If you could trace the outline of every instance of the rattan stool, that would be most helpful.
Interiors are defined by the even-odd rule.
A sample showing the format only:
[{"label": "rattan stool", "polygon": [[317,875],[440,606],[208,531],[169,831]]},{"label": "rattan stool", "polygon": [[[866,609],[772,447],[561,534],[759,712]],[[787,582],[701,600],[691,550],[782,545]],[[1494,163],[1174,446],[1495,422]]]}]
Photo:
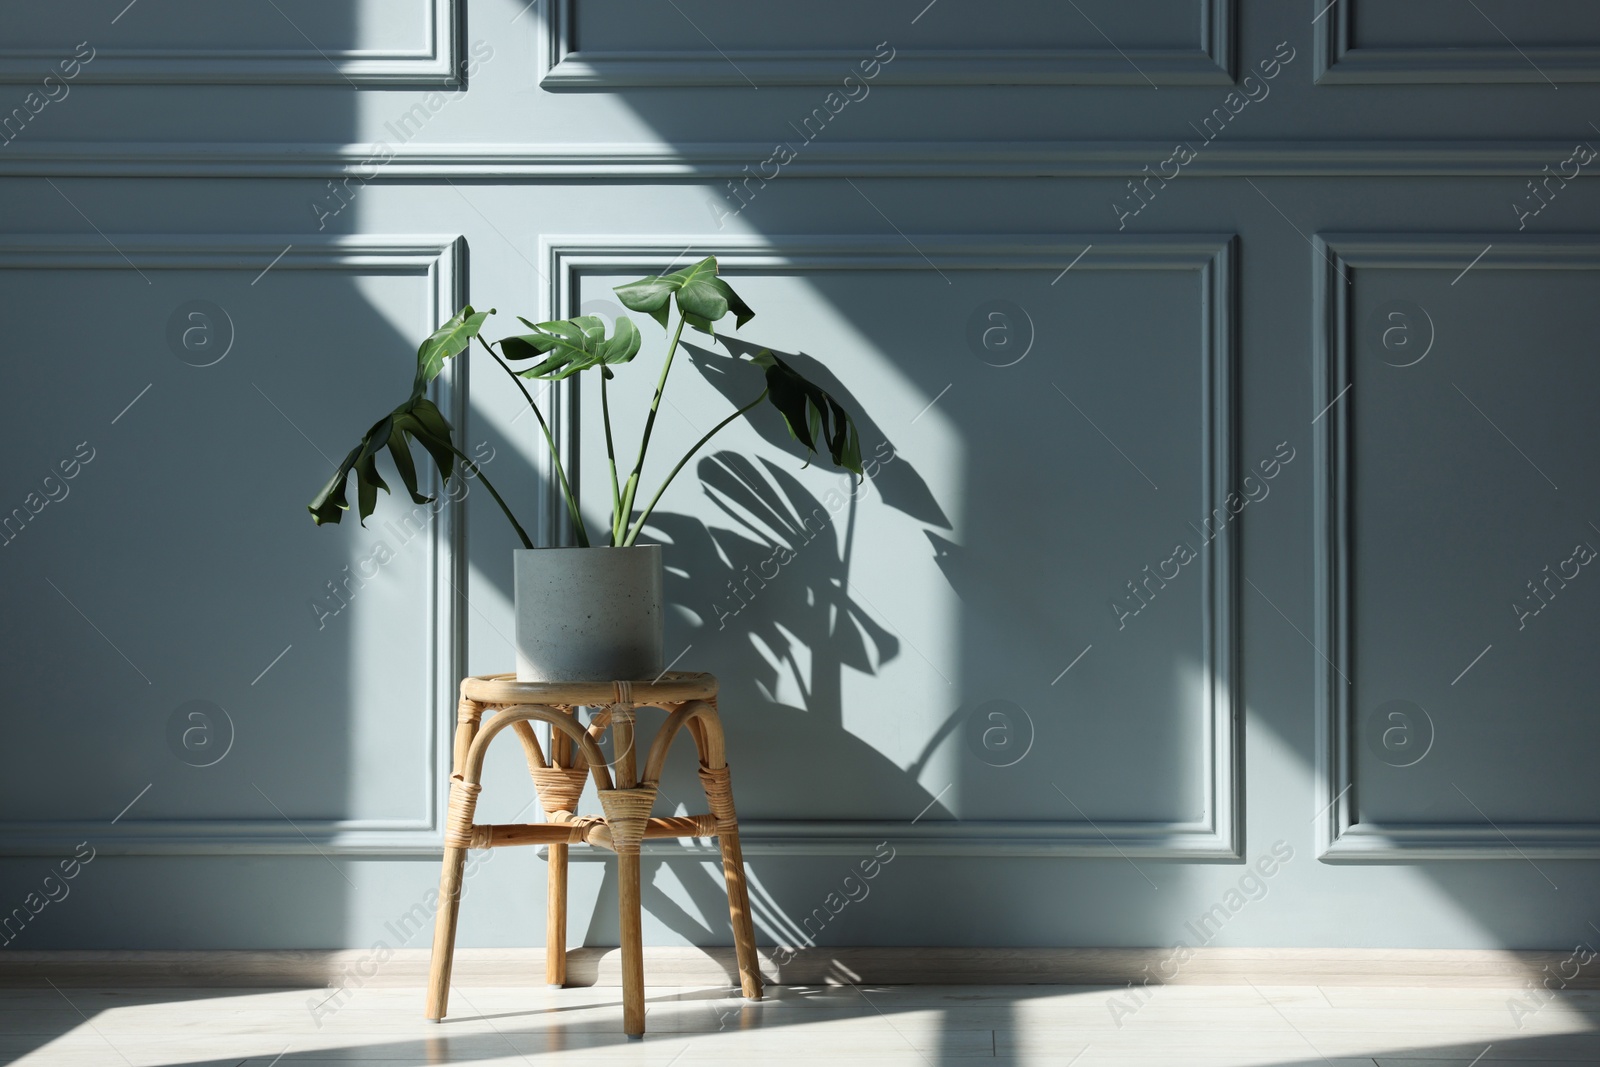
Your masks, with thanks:
[{"label": "rattan stool", "polygon": [[[510,674],[466,678],[461,686],[426,1014],[434,1022],[446,1015],[465,855],[468,849],[541,844],[549,845],[549,904],[547,912],[547,982],[564,985],[568,845],[583,842],[617,852],[625,1033],[636,1038],[645,1032],[640,889],[640,841],[648,837],[718,837],[743,995],[760,1000],[762,991],[723,733],[716,707],[718,682],[708,673],[668,673],[653,682],[556,683],[516,681]],[[485,754],[492,739],[509,725],[518,734],[547,821],[540,824],[473,824]],[[686,725],[697,747],[709,814],[666,818],[650,817],[664,761],[676,733]],[[649,748],[641,780],[635,759],[635,708],[658,707],[669,713]],[[586,780],[592,776],[605,816],[577,816],[575,811]],[[546,722],[551,728],[551,751],[547,760],[530,722]],[[609,727],[612,737],[615,782],[597,743]],[[598,708],[587,729],[577,721],[576,707]]]}]

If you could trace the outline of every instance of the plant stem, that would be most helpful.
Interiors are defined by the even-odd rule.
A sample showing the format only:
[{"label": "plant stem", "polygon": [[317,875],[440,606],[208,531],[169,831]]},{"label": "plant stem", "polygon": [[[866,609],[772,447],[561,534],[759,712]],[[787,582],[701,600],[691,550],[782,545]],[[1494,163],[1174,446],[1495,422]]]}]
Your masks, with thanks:
[{"label": "plant stem", "polygon": [[439,442],[444,444],[455,456],[481,480],[487,490],[503,511],[526,548],[531,549],[535,547],[524,529],[478,465],[453,445],[447,442]]},{"label": "plant stem", "polygon": [[[621,504],[619,526],[626,529],[632,516],[632,507],[637,491],[646,454],[658,408],[680,339],[685,326],[685,321],[680,310],[680,319],[664,361],[642,436],[638,455],[624,491]],[[623,544],[630,544],[630,539]]]},{"label": "plant stem", "polygon": [[620,525],[621,502],[607,390],[608,369],[602,363],[601,370],[601,399],[612,496],[612,504],[611,539],[613,547],[618,545],[622,532]]},{"label": "plant stem", "polygon": [[647,518],[677,474],[698,451],[703,445],[735,419],[757,406],[769,393],[765,388],[756,399],[732,413],[703,436],[677,463],[631,527],[626,538],[623,542],[623,547],[632,546],[642,530]]},{"label": "plant stem", "polygon": [[558,475],[559,482],[580,547],[590,547],[587,531],[577,504],[572,492],[555,443],[545,419],[520,378],[479,334],[478,339],[484,348],[506,372],[521,391],[539,423]]}]

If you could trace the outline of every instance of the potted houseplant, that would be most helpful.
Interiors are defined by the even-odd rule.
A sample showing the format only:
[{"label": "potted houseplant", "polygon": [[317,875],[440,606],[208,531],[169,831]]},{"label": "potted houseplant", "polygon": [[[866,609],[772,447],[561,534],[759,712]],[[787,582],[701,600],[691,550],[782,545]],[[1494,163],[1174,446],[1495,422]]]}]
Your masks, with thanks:
[{"label": "potted houseplant", "polygon": [[[646,500],[640,496],[655,418],[686,326],[713,335],[716,323],[731,313],[740,328],[755,314],[720,276],[714,256],[671,274],[647,277],[614,289],[624,307],[650,316],[670,334],[650,408],[644,415],[636,458],[624,477],[619,469],[607,385],[617,366],[633,361],[644,343],[638,327],[626,316],[618,316],[607,337],[604,321],[592,315],[539,323],[520,320],[529,331],[490,342],[481,333],[490,314],[467,306],[421,343],[410,397],[369,429],[308,507],[315,523],[338,523],[349,506],[347,484],[355,475],[359,519],[363,521],[375,510],[378,490],[390,491],[376,465],[384,449],[412,500],[423,505],[412,446],[419,443],[447,480],[459,468],[476,476],[507,517],[524,547],[514,552],[517,664],[519,680],[595,681],[649,679],[662,672],[661,546],[638,543],[649,517],[680,470],[718,432],[765,401],[777,408],[793,437],[811,452],[824,445],[833,464],[862,475],[859,435],[848,411],[767,349],[746,357],[765,371],[765,389],[710,430],[675,463]],[[450,425],[426,393],[447,362],[468,349],[475,340],[518,386],[543,430],[578,548],[536,548],[506,501],[476,464],[455,445]],[[598,368],[611,492],[610,527],[603,542],[591,537],[545,419],[522,379],[557,381]]]}]

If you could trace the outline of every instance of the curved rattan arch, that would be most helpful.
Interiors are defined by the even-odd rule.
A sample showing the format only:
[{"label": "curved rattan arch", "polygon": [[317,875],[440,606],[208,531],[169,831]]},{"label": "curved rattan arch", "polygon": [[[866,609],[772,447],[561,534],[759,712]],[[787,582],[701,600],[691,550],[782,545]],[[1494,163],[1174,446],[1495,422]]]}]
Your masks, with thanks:
[{"label": "curved rattan arch", "polygon": [[642,780],[650,784],[658,783],[673,740],[680,729],[692,722],[698,722],[700,729],[690,731],[696,743],[700,761],[704,766],[715,768],[724,766],[726,762],[725,747],[722,730],[714,704],[705,700],[695,700],[686,703],[671,712],[655,736],[646,759]]},{"label": "curved rattan arch", "polygon": [[483,764],[488,746],[499,733],[517,722],[536,721],[545,722],[571,739],[584,758],[597,789],[608,790],[613,788],[609,770],[595,739],[569,715],[548,705],[520,704],[498,711],[478,731],[467,751],[466,759],[460,773],[463,780],[470,784],[480,784]]}]

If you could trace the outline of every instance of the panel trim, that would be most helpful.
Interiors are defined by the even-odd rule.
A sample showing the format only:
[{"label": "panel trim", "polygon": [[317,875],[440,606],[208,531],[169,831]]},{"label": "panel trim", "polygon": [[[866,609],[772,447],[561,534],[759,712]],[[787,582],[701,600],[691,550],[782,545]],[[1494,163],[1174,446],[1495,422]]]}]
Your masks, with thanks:
[{"label": "panel trim", "polygon": [[[0,176],[230,178],[298,177],[331,178],[348,176],[381,181],[421,179],[618,178],[719,179],[743,176],[772,153],[771,143],[735,142],[666,145],[613,143],[420,145],[293,143],[28,142],[20,138],[0,149]],[[1143,168],[1171,155],[1170,141],[1032,142],[838,142],[810,144],[782,169],[783,178],[886,177],[931,178],[1139,177]],[[1536,177],[1544,165],[1571,152],[1571,141],[1292,141],[1212,143],[1184,172],[1199,177],[1272,176],[1343,176]]]},{"label": "panel trim", "polygon": [[[1204,389],[1203,508],[1220,504],[1236,484],[1234,331],[1236,240],[1234,236],[1029,235],[799,236],[724,237],[695,234],[639,237],[541,236],[538,259],[549,282],[541,311],[550,319],[576,313],[579,274],[585,271],[649,274],[660,272],[692,249],[697,256],[715,254],[723,270],[933,270],[930,260],[947,270],[1060,270],[1092,242],[1095,249],[1075,270],[1191,270],[1199,273],[1203,294],[1200,323]],[[1194,822],[1152,820],[1117,824],[1061,821],[741,820],[741,843],[747,854],[854,854],[886,839],[906,854],[996,856],[1148,857],[1193,860],[1242,859],[1243,786],[1239,773],[1239,714],[1234,697],[1236,576],[1232,526],[1218,535],[1202,562],[1203,648],[1210,673],[1205,750],[1202,755],[1206,815]],[[715,845],[646,841],[645,850],[657,854],[712,855]],[[574,439],[564,438],[563,462],[570,468],[577,455]],[[604,853],[576,849],[571,859],[604,858]],[[564,515],[554,494],[546,503],[546,514]],[[569,410],[574,398],[570,380],[560,404]]]},{"label": "panel trim", "polygon": [[1327,10],[1313,25],[1314,82],[1319,85],[1354,84],[1528,84],[1589,83],[1600,82],[1600,44],[1575,47],[1506,47],[1352,48],[1355,0],[1334,0],[1330,9],[1327,0],[1313,0],[1313,14]]},{"label": "panel trim", "polygon": [[[936,86],[1010,85],[1233,85],[1235,80],[1235,33],[1237,0],[1201,0],[1201,35],[1194,50],[1163,49],[1121,50],[1113,48],[1060,50],[995,49],[898,50],[892,63],[884,66],[873,84]],[[553,0],[545,6],[544,32],[547,40],[547,69],[539,84],[546,90],[684,86],[825,86],[838,84],[864,56],[859,51],[779,50],[676,52],[583,51],[575,48],[575,0]]]},{"label": "panel trim", "polygon": [[1392,234],[1318,234],[1313,241],[1313,412],[1327,411],[1314,438],[1314,525],[1315,643],[1323,654],[1316,663],[1314,824],[1319,858],[1329,861],[1388,861],[1422,859],[1600,859],[1600,822],[1466,824],[1382,823],[1360,820],[1351,754],[1355,727],[1351,711],[1352,546],[1351,455],[1351,399],[1329,406],[1351,384],[1350,271],[1363,267],[1458,271],[1493,242],[1494,252],[1476,270],[1600,270],[1600,235],[1524,239],[1506,234],[1405,235]]},{"label": "panel trim", "polygon": [[[424,701],[429,717],[417,726],[425,732],[421,805],[428,814],[420,819],[306,820],[291,825],[281,818],[237,820],[192,819],[139,821],[135,816],[117,823],[37,820],[0,822],[0,855],[71,855],[76,842],[91,841],[98,852],[111,855],[224,854],[440,854],[446,797],[442,785],[448,777],[456,688],[465,658],[457,589],[466,587],[461,504],[448,497],[429,535],[430,657]],[[277,255],[273,270],[342,271],[360,269],[421,272],[426,279],[431,320],[441,323],[465,302],[467,249],[464,237],[424,235],[340,237],[296,236],[288,252],[285,237],[273,235],[117,235],[115,249],[102,239],[75,234],[0,235],[0,270],[131,270],[130,261],[141,270],[237,270],[254,276]],[[453,360],[430,394],[453,424],[462,426],[466,410],[466,368]],[[441,490],[437,472],[429,466],[424,491],[433,495]]]},{"label": "panel trim", "polygon": [[[72,80],[74,84],[145,84],[149,85],[226,84],[382,86],[460,86],[464,11],[462,0],[429,0],[423,47],[415,50],[320,49],[313,45],[300,52],[273,49],[227,48],[180,50],[97,48],[94,57]],[[60,57],[41,49],[0,49],[0,83],[38,83]]]}]

